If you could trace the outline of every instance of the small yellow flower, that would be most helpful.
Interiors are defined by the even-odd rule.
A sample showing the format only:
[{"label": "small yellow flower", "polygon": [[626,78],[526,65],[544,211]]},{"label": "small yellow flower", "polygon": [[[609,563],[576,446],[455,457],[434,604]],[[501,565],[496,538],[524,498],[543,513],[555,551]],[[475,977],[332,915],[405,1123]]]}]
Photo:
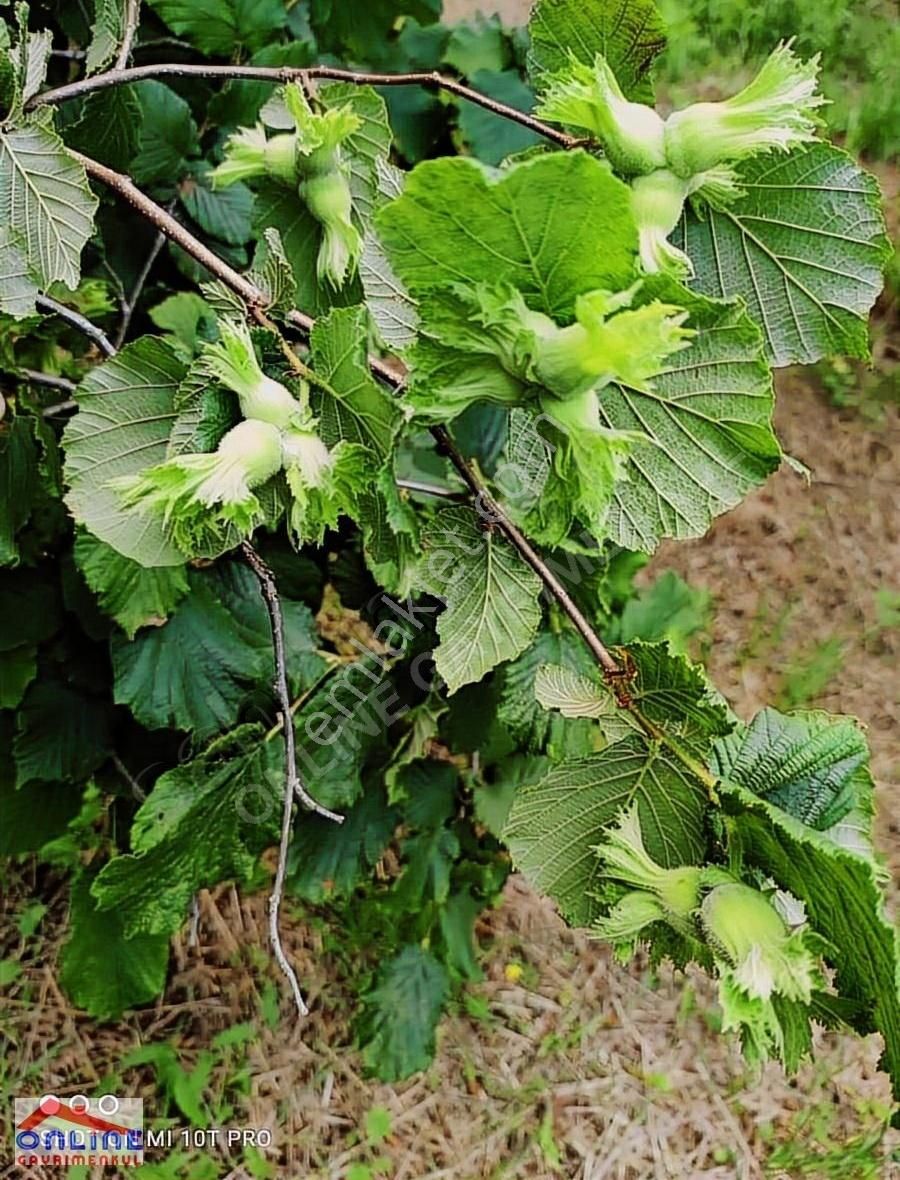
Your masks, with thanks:
[{"label": "small yellow flower", "polygon": [[519,982],[523,974],[523,968],[521,964],[516,962],[508,962],[504,968],[504,976],[507,981],[514,984]]}]

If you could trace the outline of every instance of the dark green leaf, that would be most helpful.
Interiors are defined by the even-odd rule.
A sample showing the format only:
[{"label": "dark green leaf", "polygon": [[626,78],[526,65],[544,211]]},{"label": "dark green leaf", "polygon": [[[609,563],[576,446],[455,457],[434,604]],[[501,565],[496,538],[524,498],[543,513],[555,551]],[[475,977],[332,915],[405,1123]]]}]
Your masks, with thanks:
[{"label": "dark green leaf", "polygon": [[109,708],[104,704],[93,700],[60,683],[41,680],[31,686],[19,711],[13,749],[16,765],[16,787],[21,788],[33,781],[78,783],[87,778],[106,758],[109,752]]},{"label": "dark green leaf", "polygon": [[188,39],[204,54],[230,58],[242,49],[251,53],[269,43],[287,23],[287,9],[282,0],[150,0],[151,6],[175,33]]},{"label": "dark green leaf", "polygon": [[38,452],[31,421],[25,416],[17,415],[10,420],[0,423],[0,566],[14,564],[18,557],[16,534],[28,520],[39,484]]},{"label": "dark green leaf", "polygon": [[[534,132],[508,119],[500,117],[475,104],[461,100],[460,105],[460,130],[473,155],[488,165],[497,165],[507,157],[543,142]],[[515,69],[496,72],[483,69],[472,78],[474,88],[499,102],[520,111],[531,112],[534,106],[534,94]]]},{"label": "dark green leaf", "polygon": [[134,85],[142,115],[138,155],[132,160],[131,171],[134,180],[140,184],[159,184],[172,188],[187,171],[187,160],[196,154],[199,147],[196,127],[188,104],[168,86],[155,80],[147,80]]},{"label": "dark green leaf", "polygon": [[399,1080],[427,1067],[434,1053],[435,1029],[449,991],[447,971],[432,955],[417,946],[410,945],[385,964],[380,973],[375,988],[363,998],[366,1010],[361,1022],[364,1042],[363,1057],[367,1069],[383,1080]]},{"label": "dark green leaf", "polygon": [[398,817],[396,811],[388,807],[383,789],[371,786],[356,804],[347,811],[341,826],[313,814],[304,814],[296,820],[290,860],[289,886],[298,896],[313,902],[329,901],[346,896],[363,883],[389,843]]},{"label": "dark green leaf", "polygon": [[99,912],[91,892],[91,877],[83,872],[72,882],[69,937],[60,954],[60,980],[64,989],[75,1004],[96,1020],[105,1021],[118,1020],[126,1009],[150,1001],[163,991],[165,984],[169,954],[169,940],[166,934],[126,936],[120,915],[115,912]]},{"label": "dark green leaf", "polygon": [[100,911],[115,910],[126,936],[168,935],[178,930],[194,892],[230,878],[244,879],[253,871],[259,851],[272,839],[280,815],[284,776],[278,765],[279,743],[264,744],[259,733],[248,728],[233,735],[233,746],[241,751],[228,758],[214,750],[161,776],[136,815],[132,835],[132,854],[117,856],[107,863],[91,887]]},{"label": "dark green leaf", "polygon": [[88,533],[82,531],[77,538],[74,553],[76,562],[89,586],[97,596],[103,610],[118,622],[131,640],[140,628],[147,626],[161,626],[188,591],[189,585],[184,567],[179,566],[148,569],[129,559]]}]

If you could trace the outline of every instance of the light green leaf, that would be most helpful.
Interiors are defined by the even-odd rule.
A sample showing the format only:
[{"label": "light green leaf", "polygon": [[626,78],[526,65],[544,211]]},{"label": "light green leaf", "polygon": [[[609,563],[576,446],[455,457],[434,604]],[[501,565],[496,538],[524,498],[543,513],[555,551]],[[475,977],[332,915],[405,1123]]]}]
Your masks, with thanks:
[{"label": "light green leaf", "polygon": [[718,775],[744,787],[811,827],[823,831],[842,821],[851,812],[870,816],[873,809],[873,785],[868,766],[869,750],[862,729],[854,719],[810,710],[783,715],[770,707],[755,715],[753,722],[715,743],[712,766]]},{"label": "light green leaf", "polygon": [[145,80],[134,86],[142,112],[142,119],[139,140],[139,151],[131,163],[131,172],[134,180],[140,184],[158,183],[171,188],[181,179],[188,167],[187,159],[197,153],[199,146],[197,131],[189,105],[171,88],[157,80]]},{"label": "light green leaf", "polygon": [[448,158],[422,163],[409,174],[403,194],[376,214],[376,227],[395,271],[413,292],[456,283],[510,283],[519,288],[533,308],[562,320],[572,314],[576,295],[596,288],[621,289],[633,278],[636,238],[629,191],[601,161],[579,150],[541,156],[497,172],[467,158]]},{"label": "light green leaf", "polygon": [[279,0],[150,0],[150,5],[173,32],[188,39],[204,54],[231,59],[240,48],[251,53],[277,38],[278,31],[285,27],[288,17],[287,7]]},{"label": "light green leaf", "polygon": [[35,314],[35,299],[38,293],[38,286],[33,277],[32,270],[20,239],[8,223],[0,228],[0,312],[18,319]]},{"label": "light green leaf", "polygon": [[[190,591],[165,625],[144,630],[132,641],[114,635],[112,642],[115,702],[128,706],[139,721],[150,729],[170,727],[193,732],[200,741],[236,723],[238,712],[254,684],[263,680],[272,655],[265,620],[253,615],[249,597],[247,614],[235,616],[219,599],[219,577],[190,572]],[[259,598],[251,575],[245,570],[247,588]]]},{"label": "light green leaf", "polygon": [[136,835],[132,854],[116,856],[106,864],[94,882],[92,892],[100,911],[115,911],[127,937],[173,934],[180,927],[192,895],[200,888],[209,887],[229,878],[244,879],[254,870],[259,852],[273,837],[281,810],[280,796],[283,789],[283,771],[278,768],[279,743],[263,743],[259,730],[244,726],[231,737],[233,757],[218,747],[162,776],[135,816]]},{"label": "light green leaf", "polygon": [[18,712],[16,733],[13,746],[16,769],[16,788],[20,789],[33,781],[79,783],[85,779],[105,761],[109,751],[109,711],[106,705],[70,688],[62,683],[39,681],[30,687]]},{"label": "light green leaf", "polygon": [[79,283],[81,253],[93,230],[93,219],[98,203],[90,189],[82,165],[68,153],[59,137],[48,126],[33,123],[0,131],[0,221],[12,229],[25,252],[29,268],[43,289],[58,281],[71,290]]},{"label": "light green leaf", "polygon": [[882,287],[884,266],[890,254],[877,183],[844,152],[829,144],[818,142],[790,153],[760,156],[742,163],[736,171],[746,195],[723,211],[706,210],[701,219],[688,211],[672,240],[689,254],[696,270],[695,289],[714,296],[742,296],[753,319],[761,326],[770,358],[776,366],[811,362],[836,353],[867,359],[869,353],[867,317]]},{"label": "light green leaf", "polygon": [[598,754],[560,764],[538,783],[522,785],[514,798],[503,836],[516,866],[536,889],[552,898],[569,922],[589,926],[603,908],[593,895],[601,880],[601,863],[594,850],[603,837],[603,830],[626,808],[636,801],[646,846],[651,856],[665,867],[703,862],[706,849],[703,821],[707,797],[702,786],[667,749],[634,735],[620,741]]},{"label": "light green leaf", "polygon": [[124,31],[125,15],[125,0],[94,0],[94,21],[91,27],[91,40],[88,46],[85,67],[87,75],[94,74],[109,64],[115,56]]},{"label": "light green leaf", "polygon": [[[585,721],[573,723],[571,719],[592,715],[564,712],[562,717],[547,713],[548,707],[541,698],[539,686],[546,665],[564,664],[574,678],[593,669],[593,660],[581,639],[570,630],[540,631],[532,645],[517,659],[504,667],[500,675],[501,690],[498,719],[518,741],[532,752],[548,752],[553,759],[589,754],[595,750],[591,725]],[[613,712],[616,708],[610,694],[604,691]]]},{"label": "light green leaf", "polygon": [[363,997],[365,1011],[361,1021],[364,1044],[363,1059],[367,1069],[383,1080],[399,1080],[429,1065],[434,1054],[435,1030],[449,991],[449,980],[445,968],[428,952],[415,945],[409,945],[381,968],[375,988]]},{"label": "light green leaf", "polygon": [[496,14],[489,17],[477,13],[473,19],[453,26],[443,57],[443,61],[471,80],[479,71],[500,71],[510,64],[510,52],[500,16]]},{"label": "light green leaf", "polygon": [[729,822],[729,838],[748,865],[758,868],[804,903],[811,928],[828,941],[824,959],[836,969],[835,985],[841,997],[859,1002],[863,1009],[850,1017],[850,1022],[864,1034],[876,1028],[884,1038],[883,1066],[891,1076],[895,1098],[900,1099],[900,942],[898,932],[885,913],[879,867],[872,857],[844,848],[749,791],[723,783],[723,800],[732,816]]},{"label": "light green leaf", "polygon": [[638,722],[629,711],[619,708],[611,691],[590,676],[573,671],[569,666],[557,664],[542,664],[536,671],[533,688],[535,699],[543,709],[557,711],[565,718],[580,718],[600,721],[599,728],[607,742],[613,743],[630,734],[642,732]]},{"label": "light green leaf", "polygon": [[94,368],[82,382],[76,395],[80,410],[67,427],[63,438],[66,455],[65,476],[70,489],[66,501],[76,520],[123,555],[148,566],[178,565],[187,560],[165,536],[161,523],[155,517],[138,517],[122,509],[118,495],[107,485],[112,478],[135,474],[165,460],[169,434],[176,417],[173,399],[186,368],[163,341],[146,336],[123,349],[116,357]]},{"label": "light green leaf", "polygon": [[673,356],[652,383],[652,391],[610,384],[599,395],[601,416],[609,427],[642,433],[647,441],[636,444],[624,462],[628,478],[616,484],[608,522],[610,537],[622,547],[651,553],[663,537],[682,539],[703,535],[715,517],[732,507],[779,466],[781,452],[771,424],[774,397],[770,372],[764,357],[759,333],[738,302],[724,303],[695,298],[675,284],[648,280],[640,298],[661,297],[679,303],[690,311],[689,326],[698,331],[689,348]]},{"label": "light green leaf", "polygon": [[446,608],[438,622],[439,647],[434,651],[436,666],[451,694],[467,683],[478,681],[498,664],[518,656],[530,643],[540,622],[541,580],[524,564],[506,540],[497,531],[480,529],[473,510],[461,507],[441,510],[422,536],[427,555],[420,574],[428,591],[445,600]]},{"label": "light green leaf", "polygon": [[322,394],[320,410],[322,436],[329,448],[342,440],[364,446],[380,458],[390,453],[401,419],[400,409],[389,393],[370,374],[366,356],[367,336],[366,313],[364,308],[336,309],[318,321],[311,335],[312,366],[329,390]]},{"label": "light green leaf", "polygon": [[[371,224],[365,236],[360,263],[360,277],[366,297],[366,303],[381,337],[387,346],[397,351],[402,351],[414,342],[416,325],[418,319],[415,302],[395,273],[376,233]],[[401,194],[405,175],[401,170],[379,158],[376,162],[377,193],[376,204],[395,199]]]},{"label": "light green leaf", "polygon": [[545,72],[565,69],[572,51],[584,63],[592,66],[598,52],[606,58],[626,96],[631,100],[652,103],[654,92],[649,72],[655,58],[666,45],[665,27],[654,0],[539,0],[533,10],[528,26],[531,42],[529,70],[538,87]]},{"label": "light green leaf", "polygon": [[162,992],[165,985],[169,954],[169,940],[166,934],[142,935],[127,939],[118,913],[99,912],[91,892],[91,877],[83,872],[72,882],[69,937],[60,954],[60,980],[64,989],[75,1004],[97,1021],[118,1020],[126,1009],[153,999]]},{"label": "light green leaf", "polygon": [[710,596],[708,592],[690,585],[669,569],[663,573],[648,587],[638,590],[626,603],[621,615],[616,618],[606,632],[606,638],[613,643],[628,643],[632,641],[654,642],[668,639],[672,650],[680,652],[685,650],[685,641],[706,625],[710,610]]},{"label": "light green leaf", "polygon": [[148,626],[161,626],[189,590],[187,573],[182,566],[146,568],[119,553],[110,546],[85,531],[77,537],[74,550],[75,560],[89,586],[97,596],[103,610],[118,622],[131,640],[140,628]]}]

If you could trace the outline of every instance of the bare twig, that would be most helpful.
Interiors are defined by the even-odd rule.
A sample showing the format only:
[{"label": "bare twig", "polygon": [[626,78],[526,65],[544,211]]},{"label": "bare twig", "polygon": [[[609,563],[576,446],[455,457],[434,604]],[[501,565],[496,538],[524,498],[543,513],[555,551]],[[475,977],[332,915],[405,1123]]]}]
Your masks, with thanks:
[{"label": "bare twig", "polygon": [[125,7],[123,37],[115,63],[115,70],[122,70],[126,68],[133,44],[138,28],[140,16],[140,0],[127,0]]},{"label": "bare twig", "polygon": [[38,370],[24,368],[20,370],[21,376],[34,383],[65,392],[73,393],[77,387],[75,383],[69,379],[59,375],[44,373]]},{"label": "bare twig", "polygon": [[281,833],[275,879],[269,901],[269,935],[276,961],[289,982],[299,1015],[304,1018],[309,1013],[295,972],[283,949],[279,926],[279,911],[284,892],[285,875],[291,835],[295,794],[311,811],[340,824],[344,818],[321,805],[307,792],[297,768],[295,737],[291,716],[291,702],[287,676],[283,617],[275,579],[271,570],[248,541],[241,546],[244,557],[258,579],[269,616],[273,638],[276,672],[275,687],[279,702],[285,742],[285,781]]},{"label": "bare twig", "polygon": [[434,497],[457,501],[461,500],[468,501],[469,494],[439,485],[413,479],[397,478],[396,483],[399,488],[420,494]]},{"label": "bare twig", "polygon": [[509,121],[517,123],[538,135],[567,149],[589,142],[548,124],[527,113],[492,98],[456,79],[436,72],[418,72],[391,74],[357,71],[322,65],[305,68],[252,66],[233,64],[223,65],[163,63],[126,68],[117,63],[117,68],[40,93],[30,100],[28,107],[60,103],[105,88],[151,78],[170,76],[189,76],[228,79],[249,79],[279,84],[295,80],[302,83],[317,79],[386,87],[415,86],[447,92],[481,107]]},{"label": "bare twig", "polygon": [[[116,337],[116,345],[119,349],[125,341],[137,303],[154,265],[167,239],[166,235],[163,231],[159,230],[129,295],[122,302],[122,315]],[[167,213],[172,214],[175,203],[173,199],[165,208]]]},{"label": "bare twig", "polygon": [[107,357],[115,355],[116,350],[103,331],[81,314],[45,294],[38,294],[35,301],[38,308],[53,314],[57,315],[97,344]]}]

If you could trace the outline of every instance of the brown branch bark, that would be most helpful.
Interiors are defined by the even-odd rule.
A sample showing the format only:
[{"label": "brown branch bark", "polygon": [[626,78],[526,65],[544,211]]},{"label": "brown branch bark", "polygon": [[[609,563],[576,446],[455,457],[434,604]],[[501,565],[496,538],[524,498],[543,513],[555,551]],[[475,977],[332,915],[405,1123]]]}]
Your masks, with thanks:
[{"label": "brown branch bark", "polygon": [[572,148],[589,142],[542,121],[530,114],[493,99],[458,80],[435,71],[392,74],[357,71],[322,65],[305,68],[165,63],[125,68],[117,68],[40,93],[31,99],[27,107],[61,103],[105,88],[150,78],[191,76],[209,78],[259,80],[279,85],[292,81],[322,80],[341,81],[353,84],[388,87],[401,86],[416,86],[452,94],[530,130],[536,134],[564,148]]},{"label": "brown branch bark", "polygon": [[[433,435],[475,498],[476,506],[485,518],[501,529],[525,562],[535,571],[583,639],[607,677],[621,677],[623,669],[609,651],[560,581],[493,497],[489,490],[455,444],[445,426],[432,427]],[[130,178],[78,153],[73,153],[82,163],[88,175],[100,180],[123,196],[163,232],[242,298],[255,318],[264,312],[265,296],[262,291],[190,234],[179,222],[134,185]],[[393,366],[379,358],[369,357],[372,374],[394,392],[401,393],[405,382]],[[315,319],[298,310],[291,310],[285,319],[306,336],[315,327]]]}]

